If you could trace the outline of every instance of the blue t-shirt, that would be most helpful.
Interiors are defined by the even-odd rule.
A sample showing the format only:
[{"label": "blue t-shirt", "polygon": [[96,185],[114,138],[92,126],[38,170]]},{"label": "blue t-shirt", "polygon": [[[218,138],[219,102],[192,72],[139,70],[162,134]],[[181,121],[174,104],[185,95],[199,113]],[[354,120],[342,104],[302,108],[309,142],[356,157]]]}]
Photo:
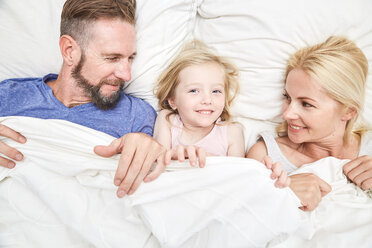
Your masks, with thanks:
[{"label": "blue t-shirt", "polygon": [[58,75],[54,74],[49,74],[42,78],[31,78],[9,79],[0,82],[0,116],[25,116],[46,119],[60,119],[65,120],[91,128],[111,135],[115,137],[120,137],[128,133],[142,132],[152,136],[156,114],[155,110],[146,102],[138,98],[127,95],[122,92],[120,100],[115,108],[110,110],[100,110],[92,103],[88,103],[69,108],[60,102],[53,94],[52,90],[45,82],[57,80]]}]

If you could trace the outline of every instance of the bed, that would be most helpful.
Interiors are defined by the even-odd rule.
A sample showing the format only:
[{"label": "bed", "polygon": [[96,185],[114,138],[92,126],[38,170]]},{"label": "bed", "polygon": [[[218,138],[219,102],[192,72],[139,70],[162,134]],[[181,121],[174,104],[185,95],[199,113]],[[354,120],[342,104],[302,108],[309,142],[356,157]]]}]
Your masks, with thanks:
[{"label": "bed", "polygon": [[[32,143],[19,148],[37,159],[27,161],[15,171],[0,169],[0,247],[272,247],[372,247],[372,202],[363,192],[349,184],[339,169],[345,161],[329,159],[302,168],[318,174],[334,186],[333,194],[324,199],[318,209],[310,214],[298,210],[299,201],[289,189],[279,190],[274,188],[266,170],[257,162],[245,159],[209,157],[206,170],[190,170],[186,164],[175,163],[155,182],[141,186],[138,193],[121,200],[115,198],[115,188],[111,183],[117,157],[109,160],[99,158],[92,153],[92,145],[109,143],[113,137],[62,121],[49,121],[9,116],[0,121],[25,134]],[[284,71],[287,58],[299,48],[323,41],[330,35],[343,35],[355,41],[365,54],[370,63],[365,109],[363,115],[368,120],[372,113],[372,15],[372,2],[368,0],[349,1],[345,0],[312,1],[300,0],[165,0],[159,1],[137,0],[137,57],[133,65],[132,81],[125,86],[126,93],[142,98],[157,108],[153,88],[157,77],[182,47],[186,40],[200,39],[234,62],[239,67],[241,92],[233,107],[233,115],[243,124],[247,149],[255,142],[260,131],[273,129],[280,120],[280,113]],[[62,61],[58,49],[59,17],[64,0],[1,0],[0,5],[0,80],[16,77],[42,76],[51,72],[58,73]],[[56,161],[37,152],[44,149],[67,160]],[[68,142],[71,137],[82,137],[80,141]]]}]

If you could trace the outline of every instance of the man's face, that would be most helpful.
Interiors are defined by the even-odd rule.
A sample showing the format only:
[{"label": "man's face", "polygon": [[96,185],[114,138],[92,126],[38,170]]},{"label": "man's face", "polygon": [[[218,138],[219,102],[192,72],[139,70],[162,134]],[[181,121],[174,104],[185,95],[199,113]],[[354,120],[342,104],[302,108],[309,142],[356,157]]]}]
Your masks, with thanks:
[{"label": "man's face", "polygon": [[135,55],[135,33],[134,26],[122,20],[110,20],[102,19],[95,22],[92,28],[92,34],[87,46],[82,53],[79,63],[72,71],[72,77],[76,80],[76,84],[84,90],[86,96],[90,97],[92,102],[96,104],[99,109],[109,109],[114,108],[120,99],[120,93],[125,82],[129,81],[131,77],[131,65]]}]

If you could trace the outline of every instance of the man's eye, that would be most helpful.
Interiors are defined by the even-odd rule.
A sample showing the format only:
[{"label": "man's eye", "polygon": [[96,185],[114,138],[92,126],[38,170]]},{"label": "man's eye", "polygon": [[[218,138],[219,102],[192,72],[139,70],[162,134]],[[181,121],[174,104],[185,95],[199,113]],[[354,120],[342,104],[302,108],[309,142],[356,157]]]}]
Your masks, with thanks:
[{"label": "man's eye", "polygon": [[107,57],[106,60],[111,61],[116,61],[120,58],[116,57]]}]

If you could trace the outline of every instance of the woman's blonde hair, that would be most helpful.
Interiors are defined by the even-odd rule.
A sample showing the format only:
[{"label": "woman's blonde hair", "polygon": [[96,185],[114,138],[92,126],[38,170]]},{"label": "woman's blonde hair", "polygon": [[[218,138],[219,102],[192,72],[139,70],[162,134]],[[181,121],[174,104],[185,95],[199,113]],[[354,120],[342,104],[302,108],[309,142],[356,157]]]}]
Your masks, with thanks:
[{"label": "woman's blonde hair", "polygon": [[[285,74],[285,81],[290,71],[294,69],[301,69],[322,86],[330,97],[347,107],[356,111],[355,116],[347,122],[344,137],[346,143],[353,132],[361,136],[365,131],[369,129],[360,119],[360,115],[363,109],[366,87],[366,80],[368,72],[368,62],[362,51],[357,47],[355,43],[344,37],[331,36],[324,42],[316,45],[303,48],[298,51],[289,58]],[[285,122],[277,127],[277,131],[280,136],[287,136],[287,123]]]},{"label": "woman's blonde hair", "polygon": [[238,71],[236,67],[225,58],[214,54],[206,45],[199,41],[195,40],[187,44],[176,57],[158,79],[156,88],[155,89],[156,93],[155,94],[159,101],[159,106],[161,110],[166,109],[170,110],[172,114],[178,112],[172,109],[167,100],[175,96],[175,90],[179,83],[179,75],[182,70],[188,66],[205,64],[206,63],[215,63],[221,66],[224,72],[225,77],[224,81],[225,99],[225,105],[222,113],[220,117],[222,121],[229,121],[231,117],[230,111],[230,107],[239,90],[238,77]]}]

